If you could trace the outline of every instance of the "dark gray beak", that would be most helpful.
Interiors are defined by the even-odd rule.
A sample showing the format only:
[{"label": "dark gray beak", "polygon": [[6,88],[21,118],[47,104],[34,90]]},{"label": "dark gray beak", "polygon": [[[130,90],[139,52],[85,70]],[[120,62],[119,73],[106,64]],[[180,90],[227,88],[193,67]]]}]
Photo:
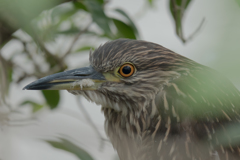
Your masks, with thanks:
[{"label": "dark gray beak", "polygon": [[89,66],[89,67],[80,68],[58,73],[44,77],[31,83],[23,88],[23,90],[95,90],[100,84],[106,80],[103,74],[100,73],[96,71],[93,67]]}]

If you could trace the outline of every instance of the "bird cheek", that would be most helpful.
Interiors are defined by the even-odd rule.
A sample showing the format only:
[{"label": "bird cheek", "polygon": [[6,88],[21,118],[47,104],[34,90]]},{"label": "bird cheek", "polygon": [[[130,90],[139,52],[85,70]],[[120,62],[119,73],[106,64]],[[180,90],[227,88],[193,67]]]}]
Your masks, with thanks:
[{"label": "bird cheek", "polygon": [[114,82],[120,82],[121,81],[120,78],[116,77],[114,74],[110,73],[103,73],[104,76],[107,81]]}]

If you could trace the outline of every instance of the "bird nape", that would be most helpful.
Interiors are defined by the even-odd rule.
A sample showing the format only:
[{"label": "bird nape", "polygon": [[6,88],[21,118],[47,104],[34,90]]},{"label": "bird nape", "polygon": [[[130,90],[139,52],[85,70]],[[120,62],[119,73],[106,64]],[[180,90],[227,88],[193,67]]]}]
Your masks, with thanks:
[{"label": "bird nape", "polygon": [[193,61],[157,44],[138,40],[120,39],[106,43],[98,48],[92,53],[90,53],[90,66],[54,74],[40,79],[26,86],[24,89],[29,90],[67,90],[71,93],[77,95],[83,95],[86,99],[102,106],[102,110],[105,116],[105,126],[106,132],[114,148],[116,149],[121,160],[229,160],[240,160],[240,149],[239,132],[233,136],[233,130],[227,128],[231,126],[239,127],[240,115],[240,93],[230,81],[215,71],[207,67]]}]

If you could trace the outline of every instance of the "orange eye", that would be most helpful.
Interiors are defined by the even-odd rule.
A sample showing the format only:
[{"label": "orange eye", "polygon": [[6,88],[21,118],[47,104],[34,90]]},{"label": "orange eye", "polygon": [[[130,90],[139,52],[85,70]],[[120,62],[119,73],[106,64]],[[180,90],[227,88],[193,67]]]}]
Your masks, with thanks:
[{"label": "orange eye", "polygon": [[127,63],[123,65],[122,65],[119,70],[120,71],[118,71],[121,76],[126,77],[130,77],[132,74],[133,76],[133,74],[135,70],[134,66],[131,64]]}]

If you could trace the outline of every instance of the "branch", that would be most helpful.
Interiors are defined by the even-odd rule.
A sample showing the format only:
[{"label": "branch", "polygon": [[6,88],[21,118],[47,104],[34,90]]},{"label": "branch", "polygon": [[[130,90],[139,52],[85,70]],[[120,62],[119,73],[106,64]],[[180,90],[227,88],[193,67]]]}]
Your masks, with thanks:
[{"label": "branch", "polygon": [[62,69],[60,70],[65,70],[67,68],[66,65],[61,58],[58,57],[51,53],[45,46],[45,45],[41,39],[40,41],[40,39],[33,28],[31,27],[29,30],[30,34],[33,39],[39,46],[42,51],[46,54],[46,58],[50,58],[54,60],[56,63],[54,64],[56,64]]},{"label": "branch", "polygon": [[189,37],[189,38],[186,39],[183,33],[182,20],[184,16],[184,13],[186,9],[187,3],[188,0],[182,0],[181,6],[178,6],[176,2],[176,0],[171,0],[173,6],[172,10],[173,8],[173,15],[175,22],[176,33],[179,38],[180,38],[183,43],[187,43],[189,40],[193,39],[194,36],[199,32],[203,25],[205,21],[205,18],[202,20],[200,24],[197,28]]},{"label": "branch", "polygon": [[81,35],[87,31],[91,25],[92,24],[92,20],[87,26],[76,35],[69,48],[65,54],[63,55],[61,59],[63,59],[70,54],[73,47]]},{"label": "branch", "polygon": [[[13,67],[17,68],[22,70],[23,74],[24,75],[20,76],[16,82],[17,83],[18,83],[24,79],[28,77],[32,77],[33,76],[39,78],[61,71],[61,67],[58,66],[60,65],[54,65],[51,69],[46,72],[42,72],[39,65],[34,58],[34,54],[33,56],[27,47],[27,44],[31,42],[29,42],[23,41],[23,40],[15,36],[13,36],[13,38],[18,40],[23,44],[24,48],[23,52],[24,51],[26,53],[33,64],[36,70],[36,71],[33,72],[35,73],[28,73],[24,71],[26,70],[22,68],[22,67],[15,63],[13,63]],[[34,52],[37,53],[37,50]]]},{"label": "branch", "polygon": [[193,39],[197,34],[198,33],[199,33],[202,27],[205,22],[205,18],[203,18],[201,22],[200,23],[200,24],[194,32],[188,37],[186,41],[189,41]]},{"label": "branch", "polygon": [[[182,19],[184,11],[184,9],[183,9],[177,5],[176,0],[170,0],[172,1],[173,9],[173,14],[175,21],[176,34],[177,34],[179,38],[183,41],[184,44],[185,42],[185,40],[183,36],[182,25]],[[178,11],[180,11],[180,15],[182,16],[178,17]]]},{"label": "branch", "polygon": [[24,47],[24,51],[28,56],[30,60],[31,58],[32,63],[33,61],[34,68],[35,68],[37,72],[41,72],[40,67],[41,66],[38,66],[37,62],[35,60],[32,55],[29,51],[27,47],[27,42],[25,42],[19,39],[22,43]]}]

